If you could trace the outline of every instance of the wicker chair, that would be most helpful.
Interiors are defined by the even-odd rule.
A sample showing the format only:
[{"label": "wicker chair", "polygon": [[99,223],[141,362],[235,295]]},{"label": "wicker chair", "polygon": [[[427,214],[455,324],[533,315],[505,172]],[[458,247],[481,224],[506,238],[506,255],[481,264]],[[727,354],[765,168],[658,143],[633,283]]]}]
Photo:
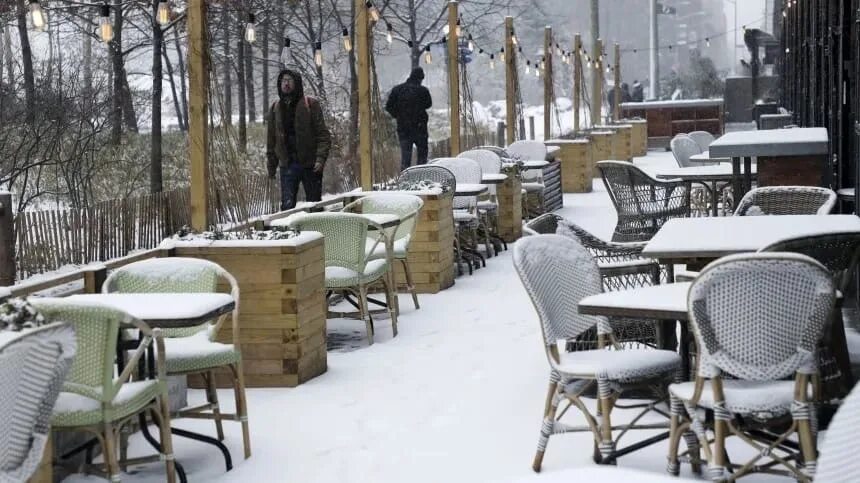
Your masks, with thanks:
[{"label": "wicker chair", "polygon": [[715,137],[710,133],[706,131],[694,131],[688,134],[688,135],[698,146],[701,152],[706,152],[709,150],[709,146],[715,141]]},{"label": "wicker chair", "polygon": [[668,219],[688,217],[690,213],[690,183],[683,181],[661,181],[653,178],[631,163],[623,161],[601,161],[596,164],[601,172],[604,184],[616,209],[618,219],[613,236],[612,241],[619,242],[645,241],[650,240]]},{"label": "wicker chair", "polygon": [[679,167],[684,168],[697,166],[697,164],[691,163],[690,160],[691,156],[702,153],[703,152],[699,146],[689,135],[683,134],[677,134],[670,142],[670,146],[673,156]]},{"label": "wicker chair", "polygon": [[456,179],[453,173],[441,166],[433,165],[420,165],[408,168],[401,172],[397,180],[397,185],[402,189],[406,189],[415,184],[424,181],[438,183],[443,187],[443,195],[453,197],[456,189]]},{"label": "wicker chair", "polygon": [[[343,212],[359,212],[363,214],[392,214],[399,217],[400,223],[396,228],[386,230],[386,234],[393,243],[393,259],[400,262],[403,268],[406,280],[407,290],[411,293],[416,310],[420,308],[417,294],[408,260],[408,252],[410,243],[414,237],[418,222],[418,215],[423,205],[422,198],[411,195],[387,194],[376,194],[366,196],[344,207]],[[380,235],[374,232],[368,239],[367,246],[370,260],[386,258],[386,251],[384,243],[380,243]]]},{"label": "wicker chair", "polygon": [[[545,206],[545,185],[543,181],[543,172],[540,168],[522,171],[523,182],[522,187],[527,195],[524,197],[525,207],[524,213],[527,217],[538,216],[546,211]],[[546,146],[540,141],[521,140],[513,143],[506,148],[506,151],[514,158],[524,161],[545,161],[547,153]],[[529,198],[535,198],[537,202],[537,210],[532,210]]]},{"label": "wicker chair", "polygon": [[[539,472],[550,435],[572,432],[591,432],[595,442],[594,461],[610,463],[615,460],[618,439],[631,430],[644,428],[636,423],[640,417],[652,411],[659,401],[625,407],[642,409],[640,415],[633,418],[634,424],[615,426],[619,431],[614,439],[611,415],[616,398],[630,389],[648,387],[663,400],[665,395],[665,385],[675,377],[680,365],[679,355],[673,351],[621,349],[613,335],[613,328],[604,317],[580,315],[577,308],[580,299],[602,292],[602,278],[598,265],[587,249],[571,238],[559,235],[528,236],[517,242],[514,251],[514,266],[538,313],[547,358],[550,366],[550,375],[544,417],[533,469]],[[593,350],[560,353],[557,342],[578,338],[596,326],[598,347]],[[582,411],[587,425],[570,426],[560,421],[565,412],[558,413],[558,405],[565,400]],[[586,409],[582,398],[595,384],[597,388],[598,407],[597,418]],[[647,428],[654,429],[661,425],[649,424]]]},{"label": "wicker chair", "polygon": [[[170,257],[145,260],[126,265],[111,272],[101,289],[105,293],[216,293],[220,284],[228,287],[235,306],[233,311],[214,320],[190,329],[165,329],[161,331],[164,336],[166,372],[168,376],[200,375],[207,385],[206,392],[207,404],[186,408],[178,413],[178,417],[214,420],[218,439],[224,440],[222,420],[241,422],[243,436],[244,456],[247,460],[251,455],[250,438],[241,351],[239,316],[240,293],[238,284],[232,275],[214,262],[194,258]],[[236,414],[221,414],[217,392],[215,371],[225,368],[235,392]],[[231,323],[232,344],[224,344],[216,340],[218,333],[229,316]]]},{"label": "wicker chair", "polygon": [[[454,217],[462,248],[465,244],[465,252],[480,260],[481,264],[485,265],[484,257],[478,252],[478,244],[482,234],[487,258],[492,256],[492,245],[489,239],[489,230],[483,219],[479,216],[477,196],[455,196],[453,201]],[[432,161],[433,165],[444,167],[453,173],[458,184],[481,184],[482,173],[480,165],[476,161],[466,158],[438,158]]]},{"label": "wicker chair", "polygon": [[[835,291],[831,275],[823,265],[803,255],[789,253],[757,254],[730,255],[710,264],[692,284],[688,297],[690,321],[698,348],[698,366],[695,381],[670,385],[672,418],[668,471],[677,475],[679,468],[678,445],[681,435],[691,430],[696,434],[707,459],[709,476],[715,481],[733,480],[753,471],[779,472],[772,466],[783,465],[785,474],[807,482],[815,472],[815,412],[813,404],[808,398],[817,372],[815,352],[834,305]],[[744,464],[729,463],[725,443],[728,436],[735,436],[755,449],[757,455]],[[796,434],[800,443],[799,452],[781,443]],[[713,438],[706,428],[711,422],[700,411],[713,413]],[[762,427],[770,428],[773,439],[764,440],[759,432]],[[785,423],[774,433],[774,424]],[[694,463],[699,455],[691,455]],[[793,375],[795,380],[784,380]]]},{"label": "wicker chair", "polygon": [[[369,345],[373,343],[374,332],[372,315],[368,309],[368,287],[380,281],[384,286],[388,311],[392,321],[393,336],[397,336],[397,317],[391,288],[385,273],[389,268],[386,258],[371,258],[378,244],[384,245],[385,229],[367,218],[357,214],[328,212],[304,215],[291,220],[290,226],[301,231],[315,231],[321,233],[325,240],[325,285],[328,292],[351,293],[358,297],[358,307],[361,318],[365,321]],[[367,245],[369,227],[374,227],[379,236],[371,246]]]},{"label": "wicker chair", "polygon": [[511,159],[511,155],[503,148],[496,146],[484,145],[486,146],[479,146],[474,149],[477,150],[486,150],[492,152],[497,155],[501,159]]},{"label": "wicker chair", "polygon": [[36,471],[41,461],[45,445],[49,440],[51,412],[75,355],[76,344],[74,330],[66,323],[54,323],[16,335],[0,346],[0,387],[4,388],[0,399],[0,454],[0,482],[16,482],[27,481]]},{"label": "wicker chair", "polygon": [[[506,243],[501,239],[498,233],[498,206],[495,185],[490,184],[488,187],[488,195],[484,197],[479,197],[477,206],[479,214],[482,217],[485,224],[490,230],[490,237],[497,253],[503,247],[506,251],[507,247]],[[475,149],[461,153],[456,157],[471,159],[479,163],[483,175],[492,174],[500,174],[502,167],[502,162],[500,157],[495,153],[491,151],[482,149]]]},{"label": "wicker chair", "polygon": [[[77,354],[54,407],[51,422],[54,431],[82,431],[96,436],[102,447],[106,479],[120,482],[120,467],[127,464],[117,458],[118,433],[141,413],[149,412],[159,426],[161,455],[150,458],[134,458],[134,465],[146,461],[164,461],[166,466],[166,481],[173,483],[176,479],[172,442],[164,355],[165,345],[159,329],[151,329],[144,323],[121,311],[99,305],[62,299],[32,298],[28,301],[50,322],[66,322],[74,326],[77,348]],[[122,372],[116,375],[115,368],[118,338],[121,325],[133,327],[141,333],[141,341],[137,349],[133,350]],[[155,374],[149,379],[130,381],[131,376],[138,368],[138,363],[153,344],[156,348]]]},{"label": "wicker chair", "polygon": [[762,187],[751,190],[739,201],[734,216],[776,215],[825,215],[831,212],[837,200],[837,194],[828,188],[800,186],[774,186],[770,187]]}]

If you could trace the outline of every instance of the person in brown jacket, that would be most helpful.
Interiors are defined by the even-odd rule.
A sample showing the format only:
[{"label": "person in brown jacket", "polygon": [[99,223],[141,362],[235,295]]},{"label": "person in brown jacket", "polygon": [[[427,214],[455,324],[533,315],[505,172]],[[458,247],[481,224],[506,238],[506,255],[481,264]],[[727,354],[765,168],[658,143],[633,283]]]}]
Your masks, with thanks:
[{"label": "person in brown jacket", "polygon": [[267,167],[269,176],[273,180],[279,168],[282,194],[281,209],[286,210],[295,208],[300,182],[304,189],[307,201],[320,201],[322,193],[322,179],[324,167],[330,151],[331,138],[320,103],[317,99],[304,95],[302,79],[300,74],[291,70],[282,70],[278,77],[277,83],[279,98],[270,107],[267,138]]}]

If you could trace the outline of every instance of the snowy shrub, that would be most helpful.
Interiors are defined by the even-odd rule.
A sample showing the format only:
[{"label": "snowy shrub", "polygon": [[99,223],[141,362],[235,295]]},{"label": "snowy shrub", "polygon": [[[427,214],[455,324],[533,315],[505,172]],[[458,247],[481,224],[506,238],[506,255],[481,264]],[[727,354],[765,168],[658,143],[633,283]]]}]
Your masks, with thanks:
[{"label": "snowy shrub", "polygon": [[21,298],[11,298],[0,305],[0,330],[17,331],[39,327],[46,324],[44,317],[31,305]]}]

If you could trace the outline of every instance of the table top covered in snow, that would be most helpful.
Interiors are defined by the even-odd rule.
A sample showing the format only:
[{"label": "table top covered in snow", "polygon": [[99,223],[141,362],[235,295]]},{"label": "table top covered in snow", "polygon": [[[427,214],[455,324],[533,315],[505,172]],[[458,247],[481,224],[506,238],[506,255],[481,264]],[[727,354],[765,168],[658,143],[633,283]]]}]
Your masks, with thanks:
[{"label": "table top covered in snow", "polygon": [[488,192],[488,187],[483,184],[465,184],[457,184],[456,187],[455,196],[476,196]]},{"label": "table top covered in snow", "polygon": [[490,173],[482,175],[482,184],[500,184],[507,180],[508,176],[502,173]]},{"label": "table top covered in snow", "polygon": [[656,101],[634,102],[626,102],[621,104],[622,108],[634,109],[639,108],[645,109],[650,108],[668,108],[677,107],[681,108],[686,107],[701,107],[718,106],[723,105],[724,101],[721,97],[720,99],[701,99],[679,100]]},{"label": "table top covered in snow", "polygon": [[712,259],[736,253],[754,252],[778,241],[796,237],[860,231],[860,217],[852,215],[788,215],[786,216],[738,216],[672,219],[666,222],[653,238],[649,241],[643,251],[643,256],[661,260],[681,263],[685,260]]},{"label": "table top covered in snow", "polygon": [[557,147],[562,145],[571,144],[586,144],[590,143],[590,140],[586,138],[578,138],[574,139],[552,139],[544,141],[544,144],[548,145],[548,150],[553,147]]},{"label": "table top covered in snow", "polygon": [[400,218],[396,215],[392,214],[364,214],[360,214],[365,218],[366,218],[374,222],[379,225],[383,228],[392,228],[400,224],[401,222]]},{"label": "table top covered in snow", "polygon": [[173,328],[192,327],[216,318],[233,310],[235,302],[229,294],[217,293],[113,293],[111,294],[85,294],[69,296],[68,300],[92,302],[119,309],[155,328]]},{"label": "table top covered in snow", "polygon": [[584,298],[578,303],[578,309],[580,313],[588,315],[597,315],[611,317],[637,317],[670,320],[687,320],[687,295],[690,286],[690,282],[685,282],[642,287],[625,290],[608,292]]},{"label": "table top covered in snow", "polygon": [[711,156],[721,157],[786,156],[827,155],[829,148],[829,140],[826,128],[795,128],[791,129],[783,129],[752,131],[740,131],[728,133],[714,141],[708,148]]},{"label": "table top covered in snow", "polygon": [[[732,167],[730,164],[720,163],[722,164],[688,167],[682,168],[677,166],[657,169],[653,171],[658,179],[679,179],[691,181],[728,181],[732,179]],[[754,165],[751,170],[751,174],[756,175],[757,171]]]},{"label": "table top covered in snow", "polygon": [[716,157],[711,155],[709,151],[698,154],[692,155],[689,160],[694,163],[703,162],[731,162],[731,158],[721,157]]}]

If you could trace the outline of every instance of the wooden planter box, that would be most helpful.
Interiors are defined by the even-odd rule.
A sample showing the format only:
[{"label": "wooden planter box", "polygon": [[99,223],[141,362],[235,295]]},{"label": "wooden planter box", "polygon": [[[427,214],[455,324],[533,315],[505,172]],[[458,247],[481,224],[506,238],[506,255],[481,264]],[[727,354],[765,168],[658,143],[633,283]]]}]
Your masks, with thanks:
[{"label": "wooden planter box", "polygon": [[631,125],[632,129],[631,140],[631,147],[633,156],[646,156],[648,148],[648,124],[646,120],[636,119],[624,119],[622,123]]},{"label": "wooden planter box", "polygon": [[499,207],[499,218],[498,225],[499,235],[506,243],[511,243],[519,239],[522,235],[522,184],[516,168],[505,168],[502,172],[508,175],[507,179],[501,184],[497,185],[497,200]]},{"label": "wooden planter box", "polygon": [[608,125],[603,125],[595,126],[595,129],[610,131],[613,133],[612,138],[611,159],[626,161],[632,161],[632,125],[626,124],[612,124]]},{"label": "wooden planter box", "polygon": [[693,99],[691,100],[632,102],[621,104],[622,117],[637,117],[647,120],[649,144],[655,147],[667,147],[672,137],[677,134],[700,130],[709,132],[718,138],[724,131],[724,118],[723,99]]},{"label": "wooden planter box", "polygon": [[614,137],[614,133],[611,131],[606,131],[601,130],[588,132],[588,136],[591,140],[592,156],[592,168],[593,176],[596,178],[601,176],[600,171],[595,168],[596,162],[614,159],[612,151]]},{"label": "wooden planter box", "polygon": [[[250,387],[295,387],[327,371],[326,316],[324,281],[324,253],[323,236],[310,232],[288,240],[278,241],[254,241],[175,242],[175,256],[207,259],[219,264],[237,279],[240,289],[240,341],[246,385]],[[232,330],[228,319],[222,326],[216,339],[226,343],[232,342]],[[215,373],[219,387],[230,387],[230,380],[225,372]],[[189,377],[189,386],[196,388],[204,387],[199,377]]]},{"label": "wooden planter box", "polygon": [[561,160],[562,182],[562,188],[564,193],[584,193],[592,191],[593,169],[591,142],[587,139],[576,139],[572,140],[554,139],[544,142],[550,146],[558,146],[560,151],[557,157]]}]

